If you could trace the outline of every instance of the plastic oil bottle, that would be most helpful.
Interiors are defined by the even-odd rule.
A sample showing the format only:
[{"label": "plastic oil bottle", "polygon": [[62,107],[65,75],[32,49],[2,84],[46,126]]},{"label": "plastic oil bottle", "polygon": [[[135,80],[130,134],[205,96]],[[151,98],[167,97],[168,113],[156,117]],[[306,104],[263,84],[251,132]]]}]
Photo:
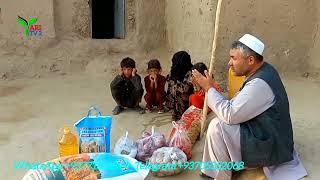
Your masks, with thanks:
[{"label": "plastic oil bottle", "polygon": [[77,135],[76,135],[70,131],[72,130],[68,127],[64,127],[63,130],[63,134],[59,141],[59,147],[60,157],[72,155],[77,154],[79,154],[79,145]]},{"label": "plastic oil bottle", "polygon": [[244,76],[236,76],[234,72],[233,72],[230,67],[228,75],[228,83],[229,95],[228,95],[230,100],[231,99],[238,93],[238,92],[242,86],[246,79],[246,77]]}]

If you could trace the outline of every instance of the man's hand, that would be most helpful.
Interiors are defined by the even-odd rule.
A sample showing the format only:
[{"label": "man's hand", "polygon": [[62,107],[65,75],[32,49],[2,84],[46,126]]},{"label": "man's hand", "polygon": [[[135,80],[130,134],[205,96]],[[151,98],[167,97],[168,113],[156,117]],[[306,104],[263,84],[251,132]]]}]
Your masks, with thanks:
[{"label": "man's hand", "polygon": [[208,74],[208,71],[205,71],[205,76],[204,76],[196,70],[192,70],[192,75],[194,79],[203,90],[207,92],[212,86],[213,88],[214,82],[214,81],[212,77]]},{"label": "man's hand", "polygon": [[135,68],[133,68],[132,75],[133,78],[136,74],[137,73],[137,69]]}]

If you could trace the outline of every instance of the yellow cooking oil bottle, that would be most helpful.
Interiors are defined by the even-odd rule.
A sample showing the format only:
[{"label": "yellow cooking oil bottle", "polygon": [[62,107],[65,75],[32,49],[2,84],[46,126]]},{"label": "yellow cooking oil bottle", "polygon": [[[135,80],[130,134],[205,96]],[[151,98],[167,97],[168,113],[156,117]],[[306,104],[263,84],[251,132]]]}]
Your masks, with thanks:
[{"label": "yellow cooking oil bottle", "polygon": [[59,149],[60,157],[72,155],[77,154],[79,154],[79,147],[78,138],[76,134],[72,133],[70,128],[65,126],[63,129],[63,133],[59,141]]},{"label": "yellow cooking oil bottle", "polygon": [[236,76],[234,72],[233,72],[231,68],[229,69],[228,78],[228,85],[229,95],[228,93],[229,99],[232,99],[239,91],[246,79],[246,77],[244,76]]}]

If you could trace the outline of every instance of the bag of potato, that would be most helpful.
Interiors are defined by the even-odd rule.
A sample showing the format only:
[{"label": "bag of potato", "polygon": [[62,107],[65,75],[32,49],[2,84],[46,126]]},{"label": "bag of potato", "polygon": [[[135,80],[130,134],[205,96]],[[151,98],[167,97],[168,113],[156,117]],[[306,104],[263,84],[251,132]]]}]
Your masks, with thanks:
[{"label": "bag of potato", "polygon": [[161,147],[166,146],[166,143],[165,136],[162,134],[154,131],[154,127],[152,125],[152,131],[151,133],[147,132],[144,132],[142,136],[142,138],[137,140],[138,149],[136,157],[137,160],[145,162],[151,157],[154,151]]},{"label": "bag of potato", "polygon": [[188,136],[185,128],[184,125],[180,124],[177,124],[177,123],[173,121],[172,124],[173,124],[173,128],[176,129],[175,132],[171,137],[168,142],[168,146],[171,147],[176,147],[182,150],[187,156],[187,160],[191,159],[192,155],[192,144],[190,139]]},{"label": "bag of potato", "polygon": [[170,176],[175,175],[180,173],[184,170],[183,165],[187,161],[187,157],[185,153],[183,151],[176,147],[163,147],[158,149],[153,153],[153,154],[148,163],[151,168],[150,169],[154,176],[164,177],[165,176]]},{"label": "bag of potato", "polygon": [[115,146],[114,153],[116,154],[127,155],[133,158],[135,158],[137,153],[137,143],[132,139],[128,137],[128,132],[127,130],[125,136],[122,136],[117,142]]}]

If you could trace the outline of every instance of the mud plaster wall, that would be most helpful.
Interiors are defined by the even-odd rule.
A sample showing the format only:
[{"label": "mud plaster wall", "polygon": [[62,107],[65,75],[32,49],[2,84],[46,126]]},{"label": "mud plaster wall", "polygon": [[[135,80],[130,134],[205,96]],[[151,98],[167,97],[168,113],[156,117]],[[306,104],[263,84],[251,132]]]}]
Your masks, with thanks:
[{"label": "mud plaster wall", "polygon": [[136,30],[136,10],[137,12],[136,1],[134,0],[126,0],[125,3],[126,3],[125,6],[126,20],[125,24],[126,34],[126,39],[131,39],[133,35],[133,34]]},{"label": "mud plaster wall", "polygon": [[161,0],[149,0],[147,1],[143,0],[139,0],[135,3],[137,3],[137,14],[136,18],[137,26],[137,42],[139,47],[148,51],[162,47],[166,44],[166,34],[165,11],[165,1]]},{"label": "mud plaster wall", "polygon": [[[131,0],[126,0],[125,10],[126,16],[125,15],[126,40],[131,41],[135,41],[138,47],[146,50],[154,48],[160,44],[162,45],[166,41],[165,32],[166,28],[165,21],[165,2],[162,0],[150,0],[146,1],[138,0],[137,1]],[[91,22],[91,12],[88,0],[72,0],[68,1],[58,0],[54,0],[54,6],[55,26],[58,36],[71,35],[69,34],[75,33],[81,37],[90,38],[91,34],[90,24]]]},{"label": "mud plaster wall", "polygon": [[[55,37],[55,31],[53,21],[53,4],[52,0],[1,0],[0,9],[1,7],[1,18],[2,22],[0,24],[0,36],[4,39],[9,39],[14,41],[31,45],[36,43],[41,40]],[[31,18],[38,18],[37,24],[41,25],[42,29],[42,37],[32,37],[26,38],[24,34],[24,27],[17,22],[18,15],[28,20]]]},{"label": "mud plaster wall", "polygon": [[265,60],[272,63],[282,74],[295,75],[303,75],[311,62],[307,55],[312,44],[312,33],[315,26],[314,22],[316,17],[315,12],[315,1],[305,0],[285,0],[283,1],[271,0],[267,3],[264,1],[256,1],[252,0],[248,1],[236,1],[226,0],[222,12],[221,33],[218,57],[220,57],[222,63],[216,63],[217,71],[221,73],[227,70],[228,53],[228,49],[233,40],[238,38],[245,33],[251,33],[261,38],[266,43]]},{"label": "mud plaster wall", "polygon": [[[54,7],[54,21],[56,32],[58,37],[64,35],[70,35],[76,27],[78,25],[73,25],[72,21],[74,16],[81,14],[82,14],[82,19],[84,15],[84,14],[88,14],[90,11],[87,1],[79,0],[70,0],[66,1],[60,0],[55,0],[53,1]],[[83,23],[83,30],[85,30],[82,35],[86,35],[90,33],[89,28],[88,29],[89,22],[85,23]],[[76,13],[82,10],[84,12],[80,13]],[[87,17],[84,18],[84,19],[88,21]],[[76,24],[80,24],[80,21],[79,23]]]},{"label": "mud plaster wall", "polygon": [[[62,0],[54,0],[54,6],[55,26],[58,36],[64,36],[68,35],[69,36],[73,34],[79,35],[80,37],[87,38],[91,38],[91,8],[89,5],[89,0],[70,0],[66,1]],[[130,37],[135,29],[135,2],[132,0],[126,0],[126,16],[127,32],[126,37]]]},{"label": "mud plaster wall", "polygon": [[[228,53],[231,42],[247,32],[257,35],[267,44],[266,55],[266,60],[274,64],[282,73],[303,74],[307,72],[319,72],[319,55],[320,41],[319,30],[320,14],[319,9],[320,3],[315,0],[290,0],[281,1],[271,0],[266,3],[262,1],[237,1],[225,0],[222,8],[220,34],[216,67],[217,78],[224,80],[227,69]],[[125,40],[108,43],[94,41],[95,46],[90,46],[94,42],[89,39],[82,42],[74,39],[68,39],[65,44],[56,46],[56,48],[67,46],[71,43],[75,44],[77,50],[85,53],[92,47],[100,48],[101,53],[105,53],[108,47],[116,48],[114,52],[125,54],[132,51],[126,44],[131,44],[143,50],[149,51],[166,46],[167,42],[172,52],[183,49],[189,51],[194,62],[203,61],[208,64],[210,57],[213,34],[216,0],[203,0],[195,1],[179,0],[171,1],[151,0],[147,1],[137,0],[126,0],[126,23],[127,35]],[[6,44],[8,39],[13,41],[10,51],[13,55],[0,49],[0,54],[6,54],[6,59],[14,59],[15,64],[22,64],[26,59],[37,60],[36,57],[46,57],[49,61],[52,57],[43,50],[40,55],[34,54],[27,48],[16,46],[13,44],[32,45],[40,39],[33,38],[25,39],[18,34],[24,30],[17,22],[17,14],[26,17],[39,17],[39,22],[42,26],[44,35],[41,39],[64,36],[68,36],[73,33],[83,37],[89,34],[90,9],[86,0],[72,0],[68,1],[56,0],[21,0],[18,7],[16,1],[2,0],[1,6],[0,41],[0,47]],[[61,55],[61,67],[65,62],[66,56]],[[5,66],[12,66],[16,65],[6,63]],[[96,56],[96,52],[92,51],[91,55]],[[15,61],[15,59],[21,59],[21,63]],[[26,72],[19,69],[14,72]],[[48,52],[54,52],[48,48]]]},{"label": "mud plaster wall", "polygon": [[309,73],[310,71],[311,75],[318,76],[320,75],[320,37],[320,3],[319,1],[315,1],[315,7],[317,7],[315,16],[316,18],[315,22],[315,26],[313,30],[312,37],[312,46],[310,50],[310,53],[308,58],[310,58],[309,69]]},{"label": "mud plaster wall", "polygon": [[[2,19],[0,35],[7,38],[15,41],[24,37],[16,35],[24,29],[21,28],[16,19],[18,14],[23,17],[38,17],[39,19],[38,23],[42,25],[44,37],[54,38],[57,34],[57,37],[68,36],[75,34],[81,38],[90,38],[91,34],[90,26],[91,16],[88,0],[70,0],[66,1],[60,0],[31,0],[29,1],[25,0],[19,1],[19,6],[17,6],[15,1],[4,0],[1,6],[1,19]],[[137,0],[126,0],[126,40],[135,42],[138,48],[149,50],[165,45],[166,40],[165,9],[165,1],[161,0],[151,0],[147,1]]]},{"label": "mud plaster wall", "polygon": [[[60,0],[54,0],[55,27],[59,36],[68,35],[74,33],[82,37],[91,38],[91,30],[90,26],[91,22],[91,8],[89,5],[89,0],[72,0],[68,1]],[[137,16],[139,8],[144,8],[148,7],[148,5],[145,5],[141,2],[136,1],[132,0],[126,0],[126,5],[125,10],[126,16],[126,38],[131,40],[133,35],[139,35],[136,30]],[[142,18],[139,22],[145,23]],[[142,9],[140,14],[144,13]]]},{"label": "mud plaster wall", "polygon": [[209,62],[210,58],[210,54],[213,35],[212,30],[214,27],[214,15],[216,3],[215,1],[209,0],[192,1],[186,0],[166,0],[166,16],[167,26],[168,42],[172,51],[186,50],[190,53],[192,58],[194,62],[199,61]]},{"label": "mud plaster wall", "polygon": [[[217,53],[217,59],[215,66],[217,77],[222,80],[226,80],[227,64],[229,57],[229,48],[231,43],[245,33],[251,33],[261,38],[266,44],[265,60],[273,64],[279,69],[281,73],[298,74],[302,74],[308,68],[311,61],[307,58],[312,42],[313,34],[315,26],[315,1],[305,0],[285,0],[283,1],[271,0],[267,3],[264,1],[256,1],[252,0],[244,1],[238,1],[224,0],[223,7],[221,13],[221,19]],[[174,50],[184,49],[188,50],[195,61],[206,61],[210,58],[213,34],[214,19],[216,8],[216,1],[211,1],[189,2],[185,0],[173,1],[167,0],[166,12],[168,24],[168,34],[169,46]]]},{"label": "mud plaster wall", "polygon": [[[86,71],[92,74],[111,72],[117,72],[119,61],[125,56],[131,56],[137,60],[137,65],[145,68],[145,63],[150,57],[145,55],[146,50],[151,50],[165,46],[166,38],[165,39],[164,3],[159,0],[155,0],[145,3],[141,0],[137,1],[133,0],[126,0],[126,38],[122,40],[115,39],[109,40],[93,40],[87,36],[91,34],[88,27],[90,27],[90,9],[87,0],[71,1],[54,0],[52,5],[51,16],[48,15],[48,22],[52,25],[51,32],[57,32],[56,36],[33,47],[29,47],[34,44],[32,39],[22,41],[19,39],[9,39],[10,34],[6,33],[13,28],[0,31],[0,79],[13,79],[21,77],[42,77],[48,75],[61,75]],[[6,1],[5,6],[1,5],[1,17],[3,24],[9,22],[6,14],[12,10],[12,16],[15,26],[20,26],[16,21],[16,13],[20,8],[13,8],[13,3]],[[30,5],[20,4],[23,8],[36,7],[35,9],[44,9],[44,13],[51,11],[43,7],[35,0],[33,0]],[[106,67],[109,64],[114,65]],[[137,16],[141,17],[138,20]]]}]

